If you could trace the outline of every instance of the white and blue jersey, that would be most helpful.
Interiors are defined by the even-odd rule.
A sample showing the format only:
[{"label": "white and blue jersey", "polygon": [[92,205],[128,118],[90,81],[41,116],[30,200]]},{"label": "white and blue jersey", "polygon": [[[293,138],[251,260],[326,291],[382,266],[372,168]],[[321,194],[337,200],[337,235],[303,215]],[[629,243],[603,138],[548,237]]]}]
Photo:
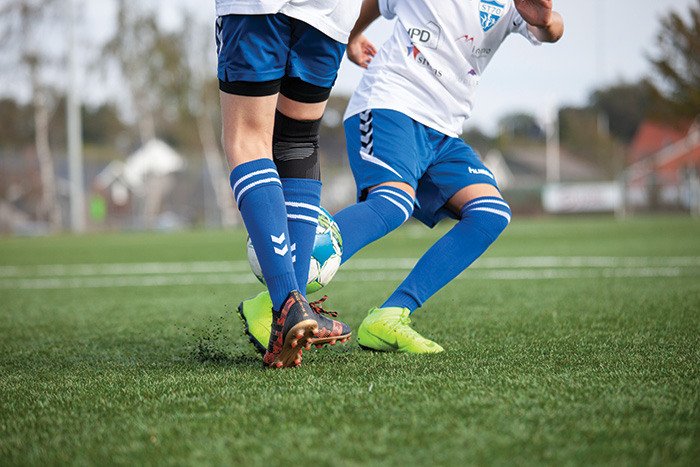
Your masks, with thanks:
[{"label": "white and blue jersey", "polygon": [[505,38],[513,32],[523,35],[534,44],[541,44],[527,29],[527,25],[515,8],[513,0],[443,0],[436,2],[421,0],[379,0],[380,13],[388,19],[397,19],[391,38],[385,42],[369,65],[351,99],[345,114],[345,119],[368,109],[389,109],[398,111],[427,126],[447,135],[458,136],[471,113],[475,94],[481,75]]},{"label": "white and blue jersey", "polygon": [[367,194],[367,189],[385,182],[405,182],[416,191],[416,204],[413,216],[431,227],[444,217],[457,215],[445,208],[445,203],[462,188],[476,184],[488,184],[498,187],[493,174],[485,167],[471,147],[459,138],[464,124],[471,114],[473,100],[481,75],[504,39],[513,32],[519,33],[536,45],[541,44],[530,32],[511,0],[448,0],[437,2],[422,0],[379,0],[380,12],[384,17],[397,20],[392,36],[385,42],[371,62],[348,105],[344,123],[349,157],[361,201]]}]

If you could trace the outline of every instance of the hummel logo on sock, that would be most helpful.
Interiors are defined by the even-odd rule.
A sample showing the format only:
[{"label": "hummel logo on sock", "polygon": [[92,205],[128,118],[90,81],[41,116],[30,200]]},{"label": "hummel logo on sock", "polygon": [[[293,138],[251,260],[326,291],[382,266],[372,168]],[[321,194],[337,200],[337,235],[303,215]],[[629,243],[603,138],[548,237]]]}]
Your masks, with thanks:
[{"label": "hummel logo on sock", "polygon": [[[286,238],[284,233],[283,232],[280,236],[276,237],[273,235],[271,235],[271,239],[273,243],[280,245],[281,245],[285,242],[285,238]],[[284,243],[283,248],[280,248],[274,247],[274,251],[277,255],[282,256],[286,255],[286,254],[289,250],[287,245],[285,244]]]},{"label": "hummel logo on sock", "polygon": [[273,235],[271,235],[271,239],[273,242],[274,243],[281,245],[285,240],[285,236],[284,231],[280,236],[276,237]]}]

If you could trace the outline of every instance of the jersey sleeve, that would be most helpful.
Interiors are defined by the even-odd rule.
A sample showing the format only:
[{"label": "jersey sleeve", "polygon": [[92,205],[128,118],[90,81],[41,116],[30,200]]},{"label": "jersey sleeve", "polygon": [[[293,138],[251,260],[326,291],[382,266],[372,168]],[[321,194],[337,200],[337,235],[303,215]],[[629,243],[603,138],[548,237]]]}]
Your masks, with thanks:
[{"label": "jersey sleeve", "polygon": [[381,15],[385,18],[391,20],[396,16],[395,7],[396,0],[378,0],[378,5]]},{"label": "jersey sleeve", "polygon": [[538,46],[543,43],[527,28],[527,23],[522,17],[515,7],[513,9],[513,16],[510,22],[511,26],[511,32],[517,33],[521,35],[527,39],[534,45]]}]

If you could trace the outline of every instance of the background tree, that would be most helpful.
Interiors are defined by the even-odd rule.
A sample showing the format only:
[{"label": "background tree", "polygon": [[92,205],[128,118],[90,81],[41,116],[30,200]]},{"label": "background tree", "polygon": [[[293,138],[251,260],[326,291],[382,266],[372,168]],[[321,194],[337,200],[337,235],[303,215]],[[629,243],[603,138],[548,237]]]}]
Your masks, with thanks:
[{"label": "background tree", "polygon": [[[201,153],[204,157],[205,164],[217,205],[221,226],[233,226],[238,220],[237,212],[229,182],[229,171],[220,146],[219,128],[221,127],[218,82],[213,70],[216,70],[214,42],[210,39],[211,24],[199,24],[195,22],[185,22],[182,30],[179,34],[178,44],[182,55],[182,67],[178,75],[180,81],[177,87],[181,92],[179,101],[182,119],[189,128],[196,128]],[[183,12],[184,17],[194,16]]]},{"label": "background tree", "polygon": [[655,74],[649,82],[649,87],[658,106],[656,116],[668,121],[680,122],[694,119],[700,115],[700,0],[690,8],[687,14],[680,14],[672,12],[661,20],[661,30],[657,37],[657,50],[654,57],[650,58]]},{"label": "background tree", "polygon": [[117,102],[125,115],[134,115],[142,144],[156,137],[158,132],[156,126],[164,122],[177,120],[179,107],[178,99],[181,95],[179,75],[183,67],[182,55],[179,49],[177,34],[161,31],[153,10],[143,7],[140,2],[132,0],[117,0],[117,28],[114,36],[104,47],[104,56],[112,61],[115,67],[105,67],[105,74],[118,73],[125,88],[118,93]]},{"label": "background tree", "polygon": [[13,99],[6,98],[0,100],[0,141],[2,150],[20,150],[27,142],[33,140],[32,110],[30,105],[23,105]]},{"label": "background tree", "polygon": [[566,148],[570,153],[597,166],[603,170],[608,179],[614,179],[624,167],[625,163],[624,143],[609,132],[609,119],[592,105],[582,107],[563,107],[559,112],[560,141],[562,146]]},{"label": "background tree", "polygon": [[0,53],[3,73],[15,73],[17,82],[28,83],[27,89],[18,89],[14,91],[28,94],[32,106],[34,145],[39,166],[42,189],[42,194],[37,215],[39,219],[48,220],[52,230],[58,230],[61,225],[61,215],[60,206],[56,201],[56,182],[53,157],[49,135],[51,119],[56,107],[62,81],[62,65],[65,59],[66,51],[63,42],[55,39],[64,35],[65,17],[60,0],[14,0],[0,6]]},{"label": "background tree", "polygon": [[479,128],[473,127],[465,131],[460,137],[469,145],[483,158],[489,151],[495,147],[495,142],[493,138],[482,132]]},{"label": "background tree", "polygon": [[499,129],[502,136],[512,139],[543,140],[545,136],[542,128],[534,116],[526,113],[519,112],[509,114],[499,119]]},{"label": "background tree", "polygon": [[83,135],[83,140],[85,144],[91,146],[92,148],[99,147],[109,148],[115,146],[116,142],[120,135],[125,132],[125,127],[119,118],[117,110],[114,106],[106,103],[100,105],[86,106],[82,109]]},{"label": "background tree", "polygon": [[649,88],[644,81],[634,83],[627,83],[623,82],[593,92],[589,98],[590,106],[598,115],[600,125],[607,125],[610,135],[625,144],[629,144],[634,136],[640,123],[649,116],[652,108],[652,96]]}]

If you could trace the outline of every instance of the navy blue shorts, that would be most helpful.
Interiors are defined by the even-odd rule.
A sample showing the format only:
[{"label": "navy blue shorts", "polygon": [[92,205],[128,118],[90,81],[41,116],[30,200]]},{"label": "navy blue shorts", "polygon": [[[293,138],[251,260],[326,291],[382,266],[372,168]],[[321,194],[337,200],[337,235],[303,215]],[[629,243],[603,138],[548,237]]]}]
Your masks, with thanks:
[{"label": "navy blue shorts", "polygon": [[216,24],[216,34],[218,61],[218,79],[223,82],[245,81],[250,82],[265,82],[286,77],[298,78],[307,83],[324,88],[331,88],[336,80],[338,70],[346,46],[332,39],[306,23],[282,14],[269,15],[229,15],[218,17]]},{"label": "navy blue shorts", "polygon": [[444,217],[458,217],[444,206],[448,200],[462,188],[475,184],[489,184],[498,188],[494,175],[486,168],[472,148],[460,138],[448,136],[417,122],[400,112],[384,109],[376,109],[360,113],[347,119],[344,124],[350,165],[356,182],[359,200],[364,199],[366,189],[385,182],[403,182],[408,184],[416,191],[416,205],[413,216],[431,228]]}]

